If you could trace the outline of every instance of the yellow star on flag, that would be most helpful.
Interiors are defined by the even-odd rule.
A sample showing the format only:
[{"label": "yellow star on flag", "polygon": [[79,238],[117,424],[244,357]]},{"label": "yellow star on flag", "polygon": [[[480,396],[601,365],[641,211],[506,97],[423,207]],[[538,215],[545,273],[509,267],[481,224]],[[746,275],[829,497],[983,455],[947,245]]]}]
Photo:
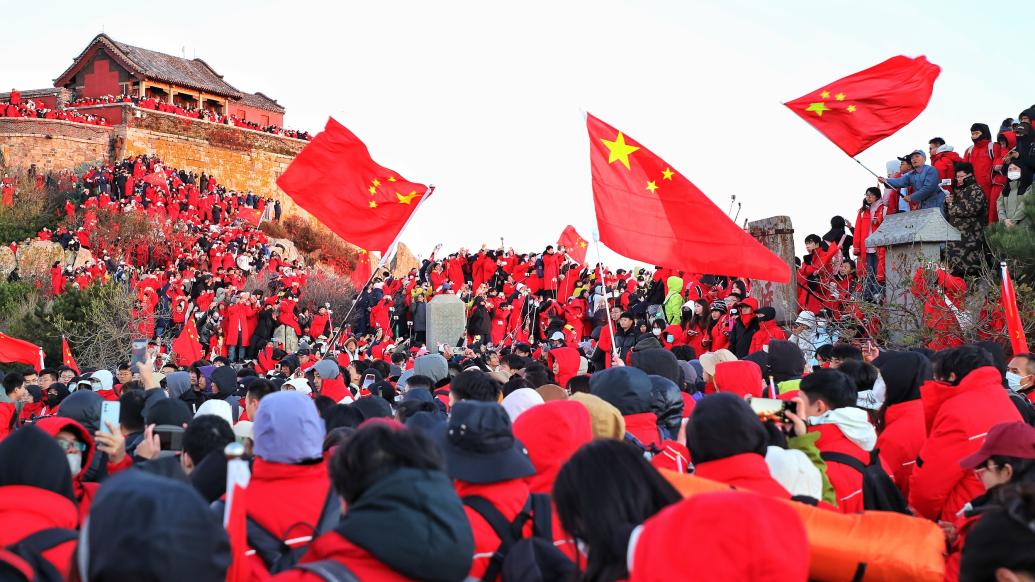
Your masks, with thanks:
[{"label": "yellow star on flag", "polygon": [[396,178],[393,176],[391,177],[389,177],[388,180],[390,182],[396,182]]},{"label": "yellow star on flag", "polygon": [[372,183],[373,186],[376,187],[380,186],[380,184],[379,180],[375,179],[374,179]]},{"label": "yellow star on flag", "polygon": [[400,203],[408,205],[412,203],[413,198],[417,197],[417,191],[411,191],[410,193],[404,196],[403,194],[396,193],[397,198]]},{"label": "yellow star on flag", "polygon": [[620,161],[627,169],[631,169],[629,162],[629,155],[641,148],[626,144],[624,135],[619,131],[615,140],[611,141],[604,139],[600,139],[608,149],[609,153],[608,163],[612,164],[616,161]]},{"label": "yellow star on flag", "polygon": [[373,209],[373,208],[377,208],[378,204],[374,201],[372,199],[369,203],[369,207]]},{"label": "yellow star on flag", "polygon": [[850,105],[846,107],[846,109],[849,113],[853,113],[857,110],[856,106],[852,105]]},{"label": "yellow star on flag", "polygon": [[825,106],[825,103],[822,102],[812,103],[805,110],[815,112],[818,116],[822,117],[823,112],[831,110]]},{"label": "yellow star on flag", "polygon": [[839,101],[844,101],[846,97],[844,93],[838,93],[835,97],[836,100]]},{"label": "yellow star on flag", "polygon": [[579,244],[581,248],[587,248],[587,244],[586,241],[582,240]]},{"label": "yellow star on flag", "polygon": [[649,191],[653,194],[658,188],[655,181],[648,181],[645,189]]},{"label": "yellow star on flag", "polygon": [[666,169],[662,171],[664,181],[665,180],[669,180],[671,181],[674,174],[674,173],[670,168],[666,168]]},{"label": "yellow star on flag", "polygon": [[370,194],[371,195],[375,195],[377,190],[375,186],[371,186],[368,190]]},{"label": "yellow star on flag", "polygon": [[828,99],[830,96],[830,92],[825,90],[821,92],[820,95],[822,99]]}]

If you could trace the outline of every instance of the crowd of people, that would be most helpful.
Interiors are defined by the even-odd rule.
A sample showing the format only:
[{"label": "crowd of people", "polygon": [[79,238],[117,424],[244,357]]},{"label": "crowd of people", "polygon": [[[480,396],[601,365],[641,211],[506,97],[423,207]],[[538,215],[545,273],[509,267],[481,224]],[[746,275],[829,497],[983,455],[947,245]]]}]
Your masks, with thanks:
[{"label": "crowd of people", "polygon": [[170,103],[151,96],[145,97],[122,95],[108,95],[96,97],[80,97],[70,102],[65,108],[85,107],[108,104],[131,104],[139,108],[153,110],[206,121],[234,126],[308,141],[312,138],[308,132],[288,129],[272,124],[264,126],[254,122],[239,118],[234,115],[224,115],[215,110],[202,107],[195,107],[185,104],[178,104]]},{"label": "crowd of people", "polygon": [[61,120],[92,125],[105,126],[109,125],[108,121],[102,116],[97,116],[87,112],[81,112],[69,109],[55,109],[46,107],[42,101],[38,103],[33,99],[22,99],[18,91],[12,90],[7,104],[0,102],[0,117],[17,118],[31,118]]}]

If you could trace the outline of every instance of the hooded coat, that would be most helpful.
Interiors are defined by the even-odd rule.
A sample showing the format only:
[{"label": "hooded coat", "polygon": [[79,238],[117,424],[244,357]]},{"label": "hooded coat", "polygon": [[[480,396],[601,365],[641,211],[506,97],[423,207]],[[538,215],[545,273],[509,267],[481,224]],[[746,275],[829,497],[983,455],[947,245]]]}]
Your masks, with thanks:
[{"label": "hooded coat", "polygon": [[998,423],[1023,420],[1002,385],[1002,376],[997,368],[986,366],[974,370],[968,374],[955,386],[931,380],[921,387],[921,400],[923,404],[927,439],[920,450],[910,483],[909,504],[920,515],[929,519],[953,520],[962,507],[985,490],[974,472],[960,468],[959,461],[980,448],[989,429]]},{"label": "hooded coat", "polygon": [[[360,580],[395,582],[421,580],[445,582],[464,579],[470,569],[474,552],[472,532],[462,505],[448,478],[441,472],[406,468],[395,470],[368,489],[349,506],[337,529],[315,540],[303,558],[302,563],[332,559],[344,565]],[[296,568],[274,577],[279,582],[321,582],[324,578]]]},{"label": "hooded coat", "polygon": [[574,401],[553,401],[531,408],[522,413],[513,424],[513,434],[528,450],[529,457],[537,472],[527,479],[531,493],[550,493],[557,475],[561,467],[582,445],[591,441],[593,436],[589,411],[584,405]]},{"label": "hooded coat", "polygon": [[[0,445],[0,523],[5,524],[0,530],[0,546],[11,545],[38,531],[51,528],[77,529],[79,522],[78,506],[72,487],[71,475],[64,454],[47,433],[31,425],[16,431]],[[53,565],[65,579],[69,578],[76,541],[72,540],[43,551],[42,556]]]},{"label": "hooded coat", "polygon": [[740,360],[720,363],[716,366],[713,383],[717,392],[726,392],[735,394],[741,397],[749,394],[755,397],[761,397],[763,389],[761,368],[754,362],[746,360]]},{"label": "hooded coat", "polygon": [[547,353],[547,359],[548,365],[552,368],[556,365],[555,375],[556,383],[561,386],[566,386],[568,381],[575,376],[579,374],[579,369],[581,365],[581,356],[579,352],[576,348],[566,346],[552,349]]},{"label": "hooded coat", "polygon": [[86,450],[82,453],[81,469],[76,475],[72,475],[72,483],[74,495],[79,507],[79,512],[83,519],[89,512],[92,501],[96,494],[100,484],[95,482],[85,482],[85,478],[93,462],[96,447],[92,435],[79,423],[72,419],[60,417],[48,417],[38,421],[35,426],[40,429],[52,438],[56,437],[59,432],[66,431],[75,435],[78,440],[86,444]]},{"label": "hooded coat", "polygon": [[946,243],[947,258],[950,269],[957,267],[963,268],[968,274],[976,274],[987,260],[984,234],[988,213],[988,205],[985,193],[978,184],[974,176],[966,177],[956,189],[952,197],[952,203],[946,202],[947,221],[959,230],[961,237],[959,241],[950,241]]},{"label": "hooded coat", "polygon": [[992,188],[992,170],[994,159],[994,148],[991,140],[992,138],[988,124],[977,123],[972,126],[972,131],[981,131],[981,136],[976,140],[972,140],[974,144],[966,149],[963,158],[965,162],[971,163],[974,169],[974,177],[986,196],[991,196]]},{"label": "hooded coat", "polygon": [[[870,463],[870,451],[874,449],[876,442],[876,431],[869,423],[867,413],[862,409],[851,407],[846,407],[831,410],[818,417],[811,417],[810,433],[815,432],[821,434],[815,444],[821,453],[831,452],[849,455],[865,465]],[[840,510],[845,513],[858,513],[864,511],[863,482],[862,473],[847,465],[834,461],[826,461],[826,472],[835,492]]]},{"label": "hooded coat", "polygon": [[918,456],[927,438],[925,426],[923,404],[920,398],[920,387],[931,377],[931,364],[924,355],[914,352],[885,352],[872,363],[879,369],[886,388],[881,428],[877,441],[877,446],[882,458],[888,466],[895,483],[908,499],[910,480]]},{"label": "hooded coat", "polygon": [[666,281],[666,295],[663,306],[666,321],[670,324],[680,324],[682,315],[682,306],[684,302],[682,294],[684,283],[683,278],[676,276],[670,276]]}]

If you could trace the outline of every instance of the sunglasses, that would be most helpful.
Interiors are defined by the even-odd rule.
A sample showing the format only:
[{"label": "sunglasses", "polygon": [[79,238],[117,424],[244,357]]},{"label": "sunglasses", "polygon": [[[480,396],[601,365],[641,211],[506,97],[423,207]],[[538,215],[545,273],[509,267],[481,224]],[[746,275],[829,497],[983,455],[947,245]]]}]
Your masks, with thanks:
[{"label": "sunglasses", "polygon": [[55,442],[66,452],[73,452],[77,450],[82,454],[86,452],[86,444],[79,441],[71,441],[60,438],[54,438]]}]

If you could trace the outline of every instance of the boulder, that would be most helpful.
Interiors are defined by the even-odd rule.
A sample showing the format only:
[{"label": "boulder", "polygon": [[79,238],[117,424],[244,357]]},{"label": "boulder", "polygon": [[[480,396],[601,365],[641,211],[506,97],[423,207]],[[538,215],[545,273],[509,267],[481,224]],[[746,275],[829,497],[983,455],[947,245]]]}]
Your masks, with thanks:
[{"label": "boulder", "polygon": [[420,261],[405,244],[399,243],[395,256],[391,262],[391,271],[393,276],[397,278],[403,278],[409,273],[411,269],[419,269],[420,265]]},{"label": "boulder", "polygon": [[9,246],[3,245],[5,246],[0,246],[0,275],[5,277],[13,271],[16,265],[15,253],[11,250]]},{"label": "boulder", "polygon": [[93,260],[93,256],[91,251],[87,249],[81,249],[77,252],[72,264],[72,268],[76,268],[81,267],[87,265],[88,262]]},{"label": "boulder", "polygon": [[30,243],[19,247],[17,253],[17,267],[22,278],[38,278],[49,277],[51,265],[58,261],[64,262],[66,253],[59,243],[49,241],[35,240]]},{"label": "boulder", "polygon": [[299,253],[295,245],[291,240],[282,238],[270,238],[268,243],[270,250],[276,252],[281,255],[281,258],[289,262],[293,261],[299,258]]}]

